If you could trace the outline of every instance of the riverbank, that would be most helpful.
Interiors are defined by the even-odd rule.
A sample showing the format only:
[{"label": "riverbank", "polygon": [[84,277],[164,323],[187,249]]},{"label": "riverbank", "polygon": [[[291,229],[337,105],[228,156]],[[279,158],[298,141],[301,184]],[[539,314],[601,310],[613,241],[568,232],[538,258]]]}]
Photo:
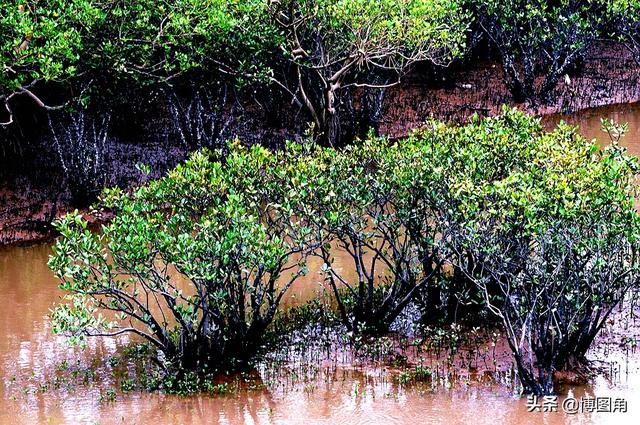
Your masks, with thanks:
[{"label": "riverbank", "polygon": [[[500,66],[494,62],[484,61],[455,66],[439,77],[441,81],[435,82],[417,74],[408,77],[402,85],[387,90],[379,123],[380,133],[391,137],[402,137],[421,125],[430,117],[448,121],[463,122],[476,113],[483,116],[496,114],[504,103],[541,115],[569,113],[606,105],[640,102],[640,73],[637,65],[622,46],[611,43],[603,43],[592,47],[579,71],[566,77],[553,92],[550,104],[539,106],[513,103],[505,84]],[[76,207],[66,183],[65,176],[59,164],[56,148],[50,137],[42,136],[16,147],[4,146],[0,174],[0,245],[32,242],[51,238],[54,234],[49,224],[52,219]],[[139,171],[135,165],[139,163],[147,163],[152,171],[151,177],[157,177],[186,157],[188,148],[174,137],[168,129],[167,107],[159,104],[139,116],[126,117],[116,122],[113,135],[107,138],[101,152],[104,159],[104,185],[125,187],[139,184],[149,177]],[[299,138],[305,128],[299,124],[298,112],[285,102],[275,102],[278,106],[266,111],[254,106],[243,111],[242,122],[237,124],[229,134],[237,135],[239,139],[276,145],[284,140]],[[130,132],[131,122],[138,122],[136,131]]]},{"label": "riverbank", "polygon": [[443,78],[441,86],[435,87],[415,76],[411,77],[401,86],[388,89],[380,129],[381,133],[395,138],[404,136],[421,125],[430,117],[445,121],[466,122],[472,115],[491,116],[498,114],[502,106],[506,104],[537,115],[572,114],[583,110],[611,105],[640,102],[640,69],[626,49],[619,44],[604,42],[591,47],[582,66],[559,83],[550,96],[550,103],[542,105],[534,105],[514,103],[505,83],[501,66],[493,61],[480,61],[454,70]]}]

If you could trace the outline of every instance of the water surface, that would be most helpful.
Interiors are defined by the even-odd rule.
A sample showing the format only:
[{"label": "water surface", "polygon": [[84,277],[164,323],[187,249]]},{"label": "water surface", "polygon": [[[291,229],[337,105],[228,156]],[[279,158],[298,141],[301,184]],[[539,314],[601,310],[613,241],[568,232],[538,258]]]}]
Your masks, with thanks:
[{"label": "water surface", "polygon": [[[514,387],[504,380],[496,383],[469,374],[453,383],[444,379],[437,384],[402,385],[397,381],[398,371],[380,364],[339,362],[331,364],[321,363],[317,371],[308,378],[292,378],[295,374],[273,380],[264,375],[258,389],[243,389],[224,395],[205,395],[185,397],[138,391],[109,393],[110,388],[118,388],[109,359],[119,354],[128,342],[127,338],[91,340],[86,350],[68,347],[64,338],[53,336],[48,314],[62,294],[46,264],[50,249],[48,243],[29,247],[0,248],[0,293],[3,297],[0,314],[0,424],[244,424],[476,424],[640,424],[640,354],[633,349],[631,344],[621,345],[622,339],[638,341],[639,326],[631,320],[615,321],[590,355],[604,371],[588,386],[563,390],[563,396],[582,397],[586,395],[626,399],[628,406],[628,413],[529,413],[525,401],[514,394]],[[605,141],[606,137],[600,130],[600,117],[604,116],[629,123],[629,131],[623,142],[633,154],[640,155],[640,107],[627,105],[590,111],[563,118],[581,126],[585,135]],[[297,304],[323,291],[320,275],[313,271],[293,289],[289,304]]]}]

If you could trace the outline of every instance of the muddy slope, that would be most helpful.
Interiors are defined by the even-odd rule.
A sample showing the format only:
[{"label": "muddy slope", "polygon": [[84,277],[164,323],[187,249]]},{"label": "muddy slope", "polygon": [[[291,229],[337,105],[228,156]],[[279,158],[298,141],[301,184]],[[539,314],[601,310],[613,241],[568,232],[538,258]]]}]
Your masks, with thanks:
[{"label": "muddy slope", "polygon": [[[53,218],[77,206],[72,197],[54,145],[42,119],[36,117],[28,126],[43,127],[26,143],[20,143],[21,132],[12,135],[0,134],[0,235],[0,245],[34,241],[51,237],[52,230],[49,224]],[[436,82],[417,74],[406,79],[404,84],[387,91],[379,124],[380,133],[393,137],[400,137],[423,124],[429,117],[463,122],[476,113],[483,116],[497,114],[502,104],[512,104],[499,64],[488,61],[478,61],[454,68],[439,76]],[[114,121],[113,130],[104,147],[104,186],[132,186],[147,178],[135,168],[136,163],[147,163],[153,171],[151,177],[156,177],[186,157],[189,147],[182,144],[176,134],[172,133],[167,106],[159,102],[139,113],[134,110],[123,112]],[[640,101],[640,70],[623,47],[608,43],[593,47],[578,72],[564,80],[554,92],[551,103],[545,106],[515,105],[522,109],[541,114],[576,111],[599,106]],[[292,109],[290,104],[274,92],[269,102],[254,101],[252,105],[243,108],[241,116],[227,130],[227,136],[237,136],[246,141],[276,145],[287,139],[296,139],[301,133],[302,112]]]}]

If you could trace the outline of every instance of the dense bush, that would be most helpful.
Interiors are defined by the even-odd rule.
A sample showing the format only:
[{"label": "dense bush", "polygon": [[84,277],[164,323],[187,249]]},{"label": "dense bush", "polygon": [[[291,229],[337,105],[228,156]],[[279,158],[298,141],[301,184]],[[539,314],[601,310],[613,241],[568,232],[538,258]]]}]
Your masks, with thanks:
[{"label": "dense bush", "polygon": [[[209,81],[229,80],[235,84],[271,84],[289,94],[307,111],[319,134],[331,141],[335,140],[342,93],[356,86],[371,84],[385,86],[397,78],[412,63],[423,59],[445,64],[459,52],[465,36],[466,20],[458,0],[349,1],[335,0],[295,0],[280,2],[261,0],[223,1],[194,0],[160,1],[139,0],[127,2],[86,0],[62,1],[23,1],[4,0],[0,4],[0,32],[3,36],[0,48],[0,100],[4,102],[8,123],[12,122],[12,99],[19,95],[28,95],[41,107],[52,108],[34,89],[43,83],[65,83],[62,99],[67,100],[78,95],[86,102],[86,95],[100,95],[100,84],[111,87],[119,80],[133,81],[139,84],[166,83],[185,74],[189,80],[196,74]],[[383,80],[374,79],[375,70],[382,72]]]},{"label": "dense bush", "polygon": [[104,17],[104,11],[97,6],[97,2],[82,0],[65,1],[61,0],[33,1],[1,0],[0,5],[0,76],[0,99],[6,112],[1,120],[5,126],[13,122],[12,99],[19,95],[29,96],[39,106],[51,109],[35,92],[36,85],[43,81],[63,83],[83,72],[82,60],[87,58],[89,49],[87,43],[93,33],[95,28]]},{"label": "dense bush", "polygon": [[609,35],[621,42],[626,46],[633,55],[636,62],[640,65],[640,3],[636,0],[606,0],[608,22],[607,23],[611,32]]},{"label": "dense bush", "polygon": [[640,220],[636,210],[638,162],[615,143],[603,149],[579,136],[574,128],[562,125],[552,132],[543,131],[539,121],[517,113],[508,112],[502,117],[472,125],[476,130],[467,134],[479,136],[486,133],[491,143],[475,143],[473,148],[458,147],[451,150],[450,160],[461,179],[449,179],[447,220],[450,224],[448,245],[456,254],[455,264],[474,282],[484,295],[486,305],[500,320],[514,356],[520,378],[526,391],[541,394],[553,393],[554,373],[558,370],[581,370],[586,363],[585,354],[614,309],[631,288],[637,288],[640,270],[637,252]]},{"label": "dense bush", "polygon": [[464,45],[468,19],[459,0],[290,0],[274,3],[270,10],[273,23],[280,28],[284,38],[281,46],[286,64],[292,67],[292,71],[275,75],[279,85],[285,88],[299,104],[306,108],[320,136],[331,144],[338,141],[341,135],[341,114],[353,107],[351,95],[355,88],[383,88],[395,84],[412,63],[422,60],[445,66],[460,54]]},{"label": "dense bush", "polygon": [[63,84],[63,90],[56,97],[66,101],[73,99],[86,102],[90,95],[97,96],[107,92],[120,80],[133,81],[142,85],[160,81],[166,82],[184,73],[195,71],[220,78],[221,72],[233,71],[233,81],[249,76],[256,81],[269,73],[269,68],[261,60],[276,49],[280,41],[266,17],[267,2],[262,0],[224,1],[189,0],[167,1],[139,0],[124,2],[114,0],[32,1],[3,0],[0,4],[0,33],[2,37],[0,49],[0,98],[6,109],[5,125],[13,120],[12,103],[15,96],[28,95],[39,106],[49,109],[65,104],[50,106],[35,90],[44,85]]},{"label": "dense bush", "polygon": [[505,80],[515,100],[519,102],[527,101],[535,103],[541,101],[545,101],[561,79],[581,60],[586,49],[597,38],[603,13],[601,2],[596,0],[563,0],[555,2],[544,0],[517,0],[504,3],[491,0],[472,0],[471,4],[476,14],[480,26],[499,54],[505,76]]},{"label": "dense bush", "polygon": [[[263,181],[262,175],[273,166],[272,154],[258,147],[248,151],[237,147],[223,160],[216,160],[206,151],[196,154],[165,177],[140,188],[129,194],[114,190],[107,193],[102,205],[114,211],[115,218],[98,233],[89,232],[86,223],[78,213],[68,215],[55,225],[61,234],[49,265],[63,281],[62,288],[68,292],[69,302],[58,307],[53,314],[57,332],[69,333],[77,340],[94,335],[138,334],[159,351],[158,363],[168,370],[208,371],[235,367],[246,362],[260,347],[265,330],[272,320],[286,290],[306,269],[304,263],[307,247],[305,228],[292,216],[286,198],[276,203],[276,188]],[[116,312],[105,317],[104,312]]]},{"label": "dense bush", "polygon": [[[342,322],[352,332],[379,333],[388,331],[391,324],[416,295],[440,275],[443,258],[438,255],[438,243],[442,229],[437,217],[432,216],[430,191],[417,182],[428,182],[431,165],[414,143],[389,143],[384,139],[371,138],[367,141],[339,150],[318,147],[304,150],[289,147],[287,160],[290,164],[292,186],[299,200],[296,213],[316,235],[318,247],[313,253],[323,262],[322,270],[328,288],[335,297]],[[337,250],[346,253],[348,260],[337,263],[334,257]]]},{"label": "dense bush", "polygon": [[[289,287],[306,271],[305,260],[309,255],[320,257],[326,288],[335,298],[339,318],[351,332],[384,332],[409,303],[423,291],[434,287],[452,268],[463,275],[483,295],[486,308],[501,321],[526,392],[552,393],[554,371],[585,365],[585,354],[611,313],[630,289],[637,287],[640,269],[636,252],[640,221],[635,207],[638,164],[616,142],[603,150],[579,136],[574,128],[562,125],[550,132],[543,129],[538,119],[509,109],[500,116],[456,127],[434,122],[408,139],[392,142],[374,137],[342,149],[324,148],[314,143],[290,144],[276,153],[257,147],[246,149],[234,142],[224,158],[202,151],[165,177],[127,194],[117,190],[108,191],[101,205],[113,209],[116,217],[96,235],[76,212],[56,223],[61,235],[49,265],[63,281],[69,300],[54,311],[56,330],[79,337],[135,332],[157,347],[165,366],[186,370],[229,368],[246,361],[258,351],[263,337]],[[337,249],[345,251],[351,261],[337,266],[333,258]]]}]

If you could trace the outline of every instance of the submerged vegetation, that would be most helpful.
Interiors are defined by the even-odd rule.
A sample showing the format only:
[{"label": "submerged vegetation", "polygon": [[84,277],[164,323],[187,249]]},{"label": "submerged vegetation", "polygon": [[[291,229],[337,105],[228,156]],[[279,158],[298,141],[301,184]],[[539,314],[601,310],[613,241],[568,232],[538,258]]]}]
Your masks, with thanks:
[{"label": "submerged vegetation", "polygon": [[[391,365],[399,385],[438,380],[439,371],[409,360],[408,351],[431,350],[449,360],[465,345],[469,358],[478,355],[481,340],[505,344],[523,392],[539,395],[553,394],[563,371],[585,378],[593,371],[586,354],[619,305],[638,292],[640,222],[637,187],[640,163],[618,144],[625,127],[603,121],[612,144],[601,148],[564,123],[548,131],[536,117],[506,107],[493,118],[473,118],[463,125],[431,120],[399,141],[380,135],[386,91],[410,76],[425,86],[471,90],[486,68],[463,82],[452,81],[450,69],[487,59],[504,78],[487,112],[505,99],[534,112],[579,94],[572,85],[593,46],[616,44],[640,65],[640,0],[173,0],[0,0],[0,172],[22,168],[20,143],[39,140],[28,153],[64,187],[49,204],[9,212],[46,216],[24,228],[28,232],[47,227],[63,206],[83,208],[54,221],[59,234],[49,264],[66,295],[51,313],[54,331],[81,345],[90,337],[133,336],[123,358],[111,356],[109,366],[114,372],[126,356],[127,368],[117,380],[121,390],[156,389],[183,394],[202,390],[220,395],[242,385],[259,388],[272,380],[246,372],[257,363],[279,365],[290,347],[317,361],[335,345],[348,346],[352,355]],[[141,133],[155,135],[149,152],[159,145],[166,158],[130,169],[147,151],[134,144]],[[311,274],[319,288],[310,301],[299,306],[292,293]],[[71,377],[93,382],[94,373],[77,365]],[[121,176],[110,176],[122,158],[132,161]],[[117,393],[112,388],[100,394],[100,401],[113,401]],[[152,180],[166,163],[176,167],[158,180]],[[258,116],[268,131],[249,132]],[[39,390],[63,385],[56,379]],[[135,179],[140,186],[124,188]]]},{"label": "submerged vegetation", "polygon": [[[247,151],[238,147],[222,160],[213,160],[210,152],[201,152],[163,178],[127,194],[119,190],[107,191],[103,205],[116,213],[116,217],[97,234],[87,230],[87,224],[77,215],[70,215],[57,223],[61,236],[50,264],[64,282],[63,288],[71,293],[71,302],[58,308],[54,315],[57,331],[71,333],[81,338],[85,335],[116,335],[128,332],[138,334],[158,350],[157,363],[167,370],[215,370],[243,363],[257,352],[266,329],[273,319],[285,292],[306,270],[304,259],[312,241],[304,225],[291,212],[290,200],[279,195],[278,182],[265,180],[262,175],[267,169],[275,171],[272,154],[259,146]],[[105,311],[116,312],[114,317],[103,317]],[[293,254],[300,256],[291,265]]]},{"label": "submerged vegetation", "polygon": [[[484,172],[493,168],[499,159],[495,180],[473,177],[456,186],[453,203],[459,207],[449,216],[456,224],[451,233],[451,245],[458,259],[457,264],[484,294],[486,307],[499,318],[514,356],[520,378],[525,388],[534,393],[549,393],[553,391],[553,377],[557,370],[575,370],[586,364],[585,354],[614,309],[631,288],[637,288],[640,275],[638,256],[639,217],[636,208],[638,162],[615,143],[601,150],[575,133],[575,129],[561,125],[551,133],[540,133],[535,137],[511,137],[520,144],[512,147],[512,158],[505,158],[497,152],[506,144],[495,139],[486,156],[481,148],[474,156],[473,167]],[[526,120],[519,121],[512,131],[516,134],[529,134],[536,129]]]},{"label": "submerged vegetation", "polygon": [[[69,334],[79,341],[88,336],[133,333],[147,340],[156,351],[155,362],[168,376],[236,369],[260,352],[287,292],[307,270],[310,258],[319,258],[326,291],[331,295],[336,316],[353,338],[384,333],[408,306],[420,302],[428,317],[446,309],[447,285],[457,279],[454,296],[461,304],[481,297],[484,308],[498,319],[512,352],[525,391],[544,395],[552,392],[555,371],[586,366],[585,354],[612,311],[639,282],[637,248],[640,222],[635,206],[638,162],[614,141],[603,149],[579,136],[576,129],[563,124],[551,132],[544,130],[537,118],[506,108],[501,115],[457,127],[433,121],[407,139],[392,141],[374,136],[341,149],[320,146],[312,141],[290,144],[276,151],[230,143],[225,150],[197,152],[163,178],[129,192],[108,189],[97,207],[111,210],[115,217],[96,234],[77,211],[55,223],[61,234],[49,263],[69,295],[53,314],[56,331]],[[348,253],[349,263],[337,265],[332,258],[337,249]],[[620,128],[609,128],[611,134],[619,134]]]}]

